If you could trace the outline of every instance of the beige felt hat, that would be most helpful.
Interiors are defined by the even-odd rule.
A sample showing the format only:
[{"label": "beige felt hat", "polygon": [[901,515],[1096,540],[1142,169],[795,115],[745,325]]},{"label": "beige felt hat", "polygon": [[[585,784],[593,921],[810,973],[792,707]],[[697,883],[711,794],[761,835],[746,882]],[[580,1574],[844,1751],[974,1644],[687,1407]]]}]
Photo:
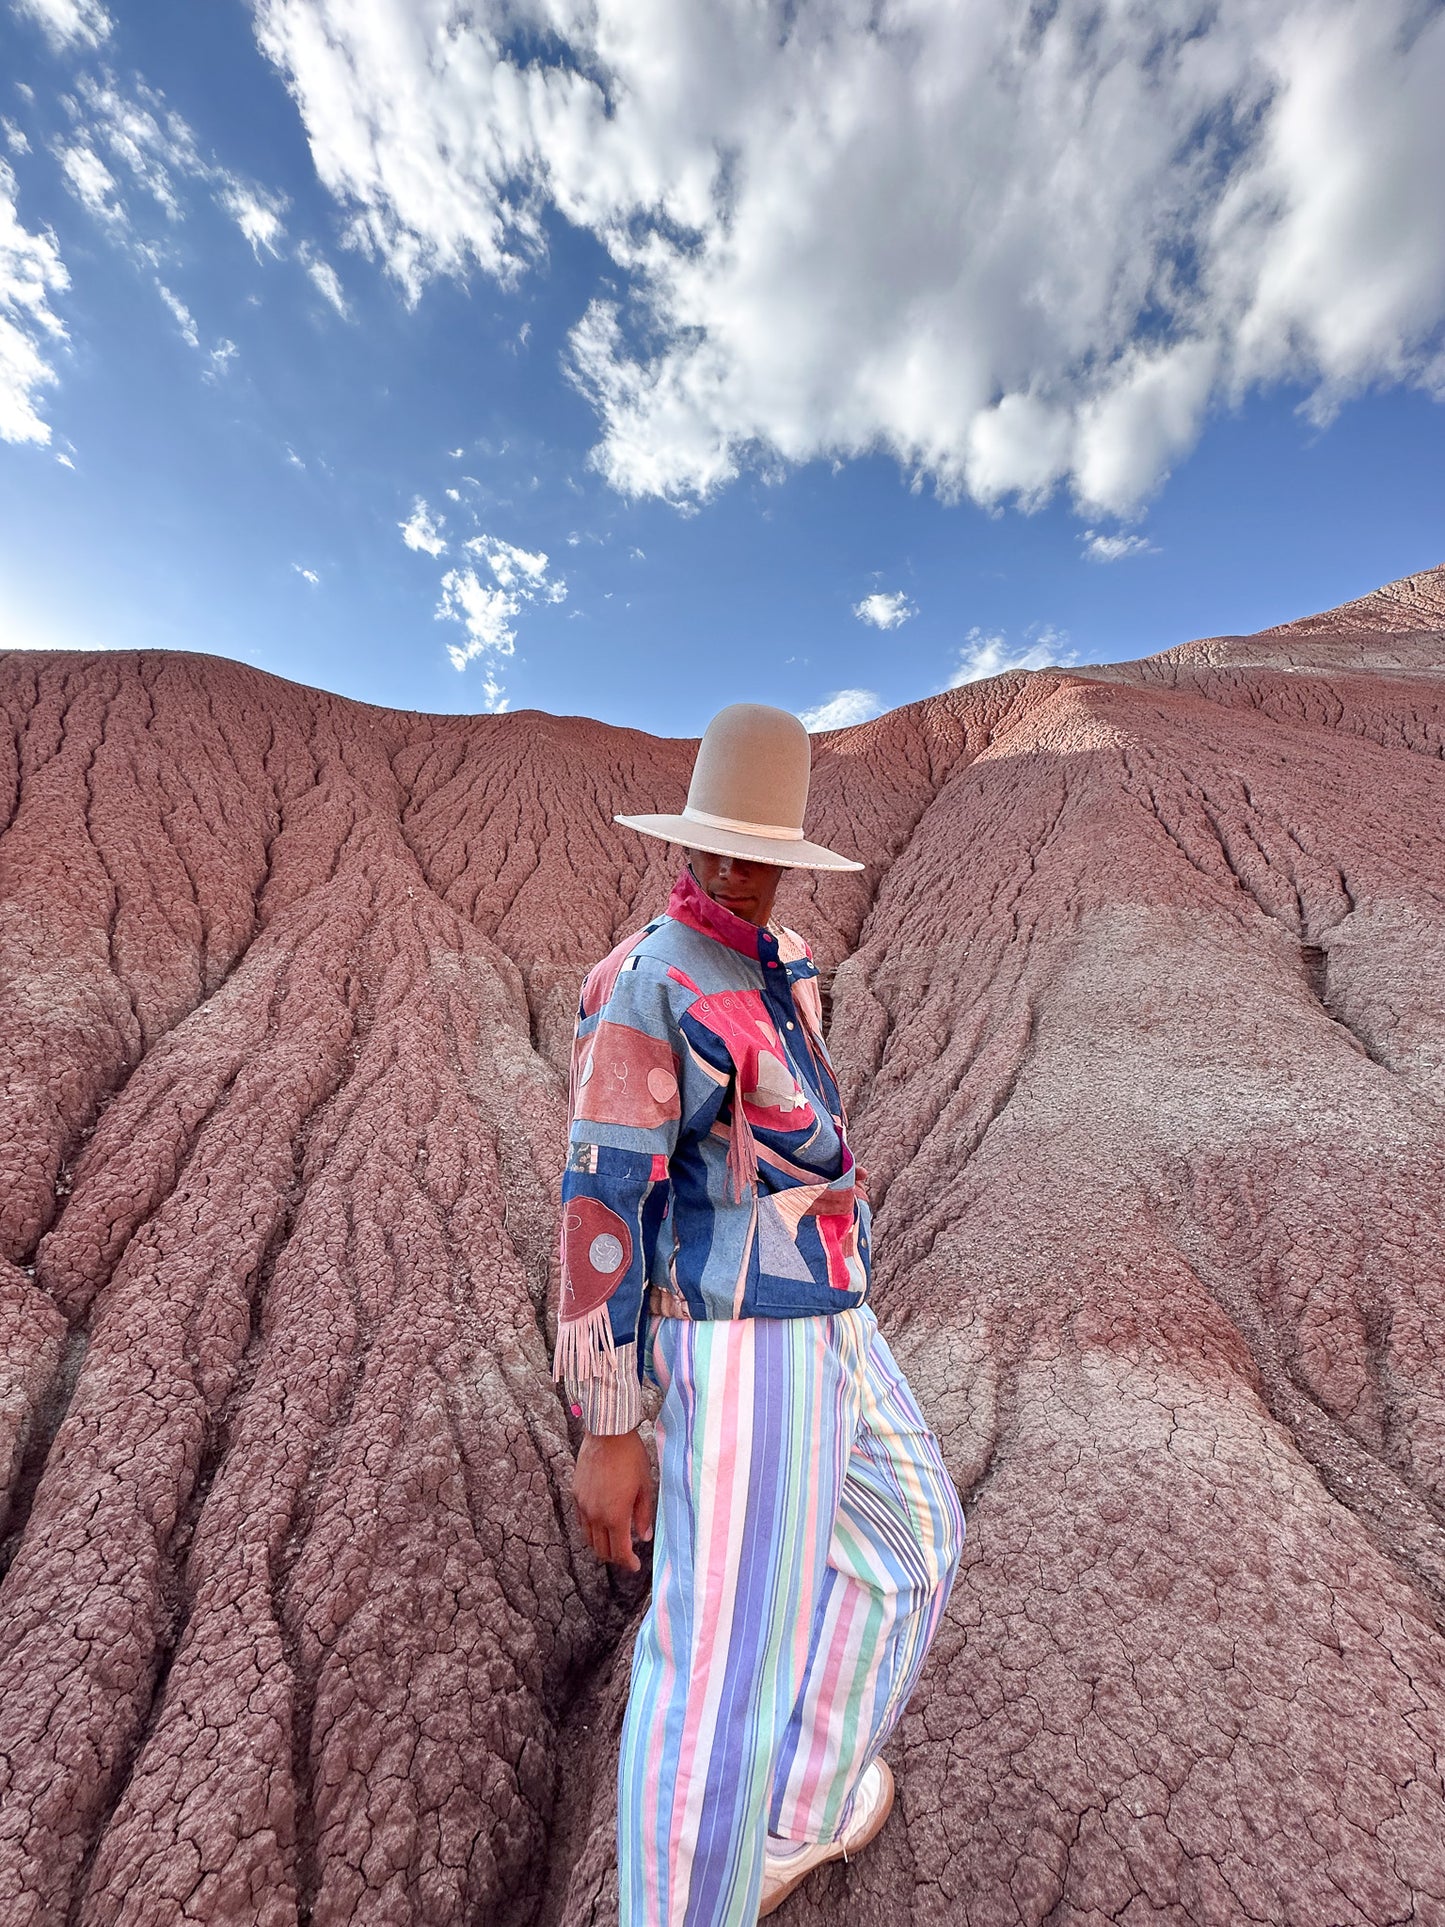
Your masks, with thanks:
[{"label": "beige felt hat", "polygon": [[700,850],[791,868],[857,872],[865,865],[805,839],[802,827],[809,785],[812,743],[802,722],[789,712],[761,704],[741,703],[727,706],[711,720],[699,746],[686,804],[681,814],[617,815],[613,820],[644,834]]}]

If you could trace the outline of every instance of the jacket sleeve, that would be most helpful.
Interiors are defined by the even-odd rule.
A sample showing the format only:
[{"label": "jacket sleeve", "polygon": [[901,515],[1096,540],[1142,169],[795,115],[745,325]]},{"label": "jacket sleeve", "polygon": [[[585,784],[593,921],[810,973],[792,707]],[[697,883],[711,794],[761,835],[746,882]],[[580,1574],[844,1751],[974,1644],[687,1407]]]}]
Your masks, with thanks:
[{"label": "jacket sleeve", "polygon": [[638,1336],[644,1295],[669,1194],[669,1165],[683,1132],[708,1129],[726,1094],[726,1080],[691,1051],[679,1022],[695,990],[651,958],[631,956],[616,970],[604,997],[593,992],[595,973],[585,988],[572,1056],[569,1149],[562,1185],[560,1306],[554,1373],[564,1382],[569,1402],[590,1433],[615,1434],[634,1429],[641,1417]]}]

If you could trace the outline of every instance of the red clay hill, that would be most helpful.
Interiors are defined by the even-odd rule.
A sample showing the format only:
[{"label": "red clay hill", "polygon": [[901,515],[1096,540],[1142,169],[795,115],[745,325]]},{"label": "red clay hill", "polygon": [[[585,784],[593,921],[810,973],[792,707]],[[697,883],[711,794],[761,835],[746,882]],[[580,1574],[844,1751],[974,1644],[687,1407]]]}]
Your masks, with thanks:
[{"label": "red clay hill", "polygon": [[[567,1502],[568,1418],[549,1381],[548,1311],[570,1018],[582,969],[665,901],[668,852],[611,827],[613,811],[680,805],[693,745],[543,714],[441,719],[371,709],[200,655],[0,656],[0,1471],[6,1532],[0,1606],[0,1918],[7,1927],[574,1927],[613,1920],[611,1758],[639,1585],[609,1578],[579,1546]],[[998,677],[818,741],[813,829],[868,862],[860,878],[791,882],[779,908],[836,967],[832,1031],[878,1198],[876,1308],[942,1437],[971,1519],[966,1569],[896,1748],[900,1811],[865,1858],[821,1875],[788,1906],[796,1924],[1441,1923],[1445,1907],[1445,568],[1318,618],[1113,667]]]}]

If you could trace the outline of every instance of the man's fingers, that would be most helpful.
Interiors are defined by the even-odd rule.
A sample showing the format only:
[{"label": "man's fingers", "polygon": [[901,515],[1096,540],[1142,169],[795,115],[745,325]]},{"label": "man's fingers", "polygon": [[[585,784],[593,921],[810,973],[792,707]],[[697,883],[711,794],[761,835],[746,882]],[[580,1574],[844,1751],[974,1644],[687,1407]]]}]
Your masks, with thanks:
[{"label": "man's fingers", "polygon": [[640,1485],[632,1513],[632,1525],[635,1536],[641,1542],[650,1541],[653,1535],[655,1497],[650,1478]]},{"label": "man's fingers", "polygon": [[605,1560],[607,1556],[607,1542],[605,1530],[600,1523],[579,1503],[576,1507],[577,1515],[585,1543],[595,1556]]},{"label": "man's fingers", "polygon": [[608,1535],[608,1550],[603,1556],[610,1562],[630,1571],[640,1570],[640,1561],[633,1549],[629,1524],[624,1522],[621,1526],[612,1528]]},{"label": "man's fingers", "polygon": [[589,1548],[600,1561],[620,1565],[631,1571],[640,1570],[640,1562],[634,1553],[628,1522],[613,1526],[606,1520],[587,1513],[579,1504],[577,1512],[583,1535]]}]

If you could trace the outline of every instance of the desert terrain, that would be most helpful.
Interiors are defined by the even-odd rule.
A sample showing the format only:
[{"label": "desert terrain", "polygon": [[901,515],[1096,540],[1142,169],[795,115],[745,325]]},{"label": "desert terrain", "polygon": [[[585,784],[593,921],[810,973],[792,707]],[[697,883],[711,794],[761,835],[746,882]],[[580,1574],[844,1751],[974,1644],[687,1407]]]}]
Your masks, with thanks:
[{"label": "desert terrain", "polygon": [[[629,1648],[647,1583],[609,1575],[581,1546],[567,1499],[571,1420],[549,1377],[555,1224],[572,1019],[582,971],[665,904],[675,858],[611,822],[614,811],[679,808],[695,746],[570,717],[427,717],[371,708],[200,654],[0,654],[0,1910],[5,1927],[578,1927],[615,1921],[612,1764]],[[877,1313],[943,1442],[970,1521],[964,1568],[922,1685],[892,1748],[900,1807],[868,1855],[817,1875],[780,1918],[799,1927],[1091,1927],[1252,1921],[1323,1927],[1445,1920],[1445,568],[1278,630],[1172,646],[1138,663],[997,677],[816,740],[810,832],[867,862],[860,876],[789,878],[778,906],[833,972],[831,1038],[876,1199]]]}]

